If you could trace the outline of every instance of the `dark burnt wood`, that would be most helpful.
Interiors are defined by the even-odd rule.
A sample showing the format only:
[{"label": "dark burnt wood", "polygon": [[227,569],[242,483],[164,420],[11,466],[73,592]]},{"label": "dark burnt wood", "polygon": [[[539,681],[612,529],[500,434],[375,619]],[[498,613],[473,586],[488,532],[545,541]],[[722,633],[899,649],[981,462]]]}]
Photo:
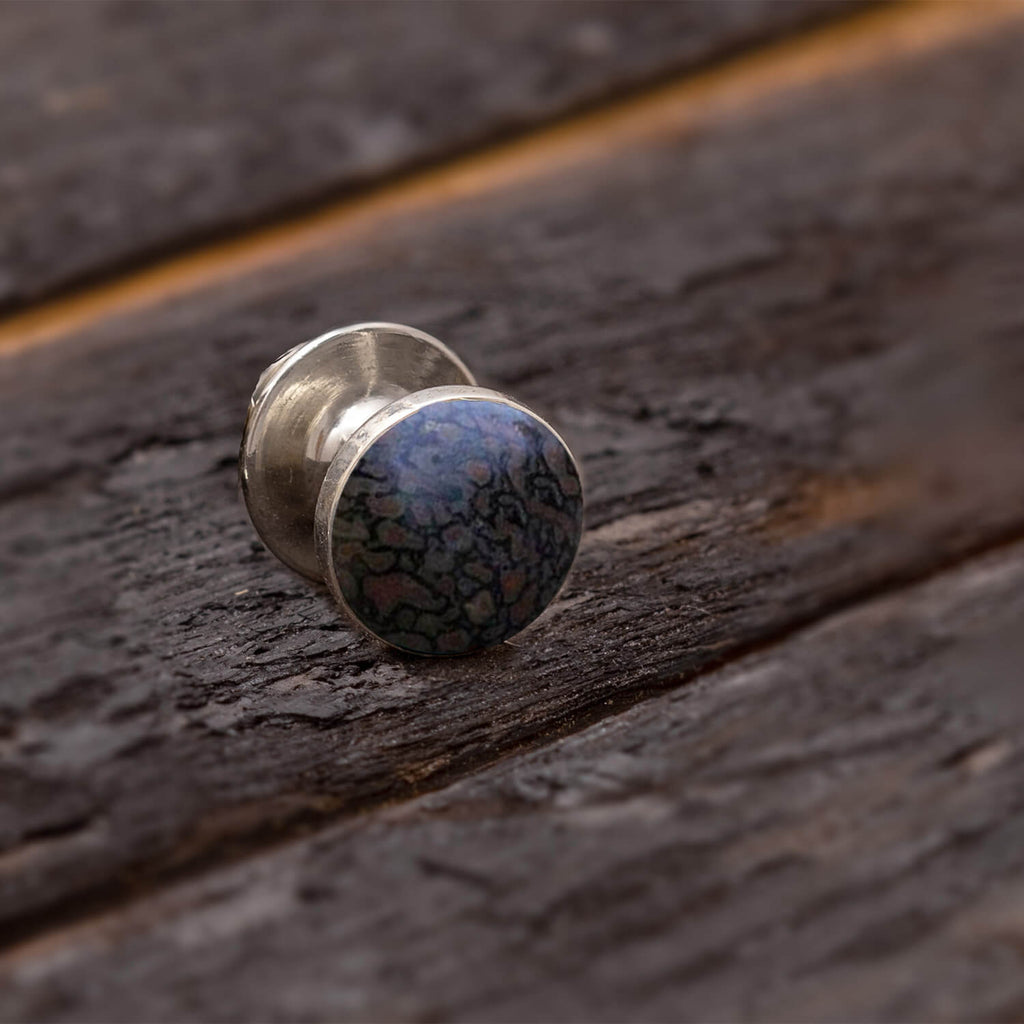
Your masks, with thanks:
[{"label": "dark burnt wood", "polygon": [[820,19],[846,13],[856,5],[818,0],[745,0],[690,2],[457,3],[247,1],[226,3],[4,0],[0,14],[0,306],[9,308],[178,246],[310,204],[329,196],[525,128],[671,73],[680,72]]},{"label": "dark burnt wood", "polygon": [[[41,938],[10,953],[11,984],[0,1003],[9,1018],[615,1018],[938,1018],[1018,1016],[1014,942],[971,945],[971,931],[1017,868],[1019,717],[1012,703],[1021,558],[1012,544],[1024,534],[1024,295],[1024,121],[1024,29],[1009,23],[919,56],[781,93],[726,117],[382,225],[320,254],[0,362],[0,520],[4,659],[0,911],[7,941]],[[450,342],[487,383],[510,391],[561,426],[581,457],[591,506],[578,570],[557,605],[521,642],[478,658],[428,662],[388,654],[340,622],[325,596],[292,577],[255,542],[235,493],[235,458],[244,402],[262,366],[284,348],[340,322],[385,317],[423,327]],[[928,576],[933,582],[843,616],[844,609]],[[612,807],[591,791],[608,753]],[[457,788],[404,809],[387,806],[454,782]],[[614,805],[635,755],[640,789]],[[749,690],[741,683],[750,666],[770,666]],[[147,895],[190,873],[185,889]],[[542,764],[557,781],[530,784]]]},{"label": "dark burnt wood", "polygon": [[536,752],[518,756],[439,792],[141,900],[129,910],[50,937],[7,958],[0,967],[5,1017],[20,1020],[342,1020],[591,1021],[652,1020],[878,1021],[1019,1020],[1024,1006],[1020,947],[1024,893],[1024,703],[1020,690],[1024,645],[1024,547],[1018,545],[912,588],[831,617],[783,642]]}]

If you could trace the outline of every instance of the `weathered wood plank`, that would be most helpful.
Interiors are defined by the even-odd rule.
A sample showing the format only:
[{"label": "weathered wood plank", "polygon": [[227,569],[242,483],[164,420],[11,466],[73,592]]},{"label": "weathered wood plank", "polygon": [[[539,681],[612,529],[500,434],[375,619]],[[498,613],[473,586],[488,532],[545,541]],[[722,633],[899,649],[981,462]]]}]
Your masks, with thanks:
[{"label": "weathered wood plank", "polygon": [[[439,784],[518,748],[550,739],[849,602],[1016,534],[1024,528],[1022,300],[1013,268],[1024,266],[1024,137],[1020,23],[1008,22],[971,42],[850,80],[821,81],[723,120],[421,216],[236,286],[0,363],[2,472],[4,718],[2,913],[8,939],[38,930],[164,877],[271,843],[315,822]],[[512,391],[561,424],[582,455],[592,509],[578,572],[557,608],[521,644],[472,660],[424,662],[387,655],[340,623],[324,598],[290,576],[255,544],[235,496],[234,461],[241,411],[260,368],[282,349],[335,323],[382,316],[423,326],[452,343],[489,382]]]},{"label": "weathered wood plank", "polygon": [[424,3],[129,3],[83,0],[75,3],[3,2],[0,14],[0,306],[12,306],[149,254],[320,199],[332,193],[544,121],[583,105],[851,8],[822,0],[744,0],[728,3]]},{"label": "weathered wood plank", "polygon": [[1018,545],[908,591],[860,606],[704,678],[693,687],[654,699],[540,751],[511,758],[475,778],[146,899],[125,911],[41,940],[0,959],[0,1011],[7,1020],[755,1020],[769,1021],[1018,1020],[1024,1007],[1024,702],[1020,690],[1024,648],[1024,547]]}]

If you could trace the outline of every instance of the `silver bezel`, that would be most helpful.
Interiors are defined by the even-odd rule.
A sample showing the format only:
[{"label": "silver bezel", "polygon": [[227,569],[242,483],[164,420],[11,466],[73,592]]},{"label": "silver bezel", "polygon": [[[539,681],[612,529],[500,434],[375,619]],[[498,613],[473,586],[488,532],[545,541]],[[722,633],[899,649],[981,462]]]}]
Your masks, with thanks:
[{"label": "silver bezel", "polygon": [[[549,430],[561,444],[582,483],[580,468],[571,450],[559,432],[534,411],[503,393],[480,387],[456,386],[440,386],[422,390],[397,401],[380,410],[372,416],[342,444],[328,469],[321,488],[315,515],[315,547],[323,579],[338,605],[361,630],[394,649],[403,650],[377,634],[363,623],[349,606],[341,590],[333,560],[333,526],[338,504],[348,480],[361,459],[386,432],[403,420],[429,406],[445,402],[471,400],[503,404],[525,413]],[[419,656],[451,657],[451,655],[426,655]],[[556,593],[549,606],[558,598]],[[567,581],[572,569],[565,574]]]}]

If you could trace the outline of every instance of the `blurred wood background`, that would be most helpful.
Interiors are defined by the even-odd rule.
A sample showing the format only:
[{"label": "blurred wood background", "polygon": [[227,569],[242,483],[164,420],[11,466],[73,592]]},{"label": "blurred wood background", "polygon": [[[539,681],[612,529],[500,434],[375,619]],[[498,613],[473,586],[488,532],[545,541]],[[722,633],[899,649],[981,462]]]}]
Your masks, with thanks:
[{"label": "blurred wood background", "polygon": [[[1024,1003],[1024,5],[795,3],[140,4],[0,4],[0,634],[0,1016],[6,1020],[1020,1020]],[[589,501],[578,568],[554,608],[513,644],[472,659],[418,661],[383,650],[340,620],[325,594],[294,577],[256,542],[236,493],[236,453],[246,402],[261,369],[282,350],[334,326],[373,318],[411,323],[449,342],[487,384],[510,392],[553,420],[581,456]]]}]

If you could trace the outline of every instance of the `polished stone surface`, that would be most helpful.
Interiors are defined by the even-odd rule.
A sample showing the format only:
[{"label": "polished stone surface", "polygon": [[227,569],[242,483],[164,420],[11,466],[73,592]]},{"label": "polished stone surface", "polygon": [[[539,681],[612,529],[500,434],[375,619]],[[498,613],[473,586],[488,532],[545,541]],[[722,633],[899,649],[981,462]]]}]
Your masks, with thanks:
[{"label": "polished stone surface", "polygon": [[389,428],[362,458],[344,486],[333,524],[333,557],[341,591],[351,611],[372,633],[400,649],[423,654],[460,654],[502,643],[533,621],[555,596],[570,569],[582,530],[582,494],[578,473],[562,442],[544,423],[528,413],[497,400],[458,400],[433,403]]}]

